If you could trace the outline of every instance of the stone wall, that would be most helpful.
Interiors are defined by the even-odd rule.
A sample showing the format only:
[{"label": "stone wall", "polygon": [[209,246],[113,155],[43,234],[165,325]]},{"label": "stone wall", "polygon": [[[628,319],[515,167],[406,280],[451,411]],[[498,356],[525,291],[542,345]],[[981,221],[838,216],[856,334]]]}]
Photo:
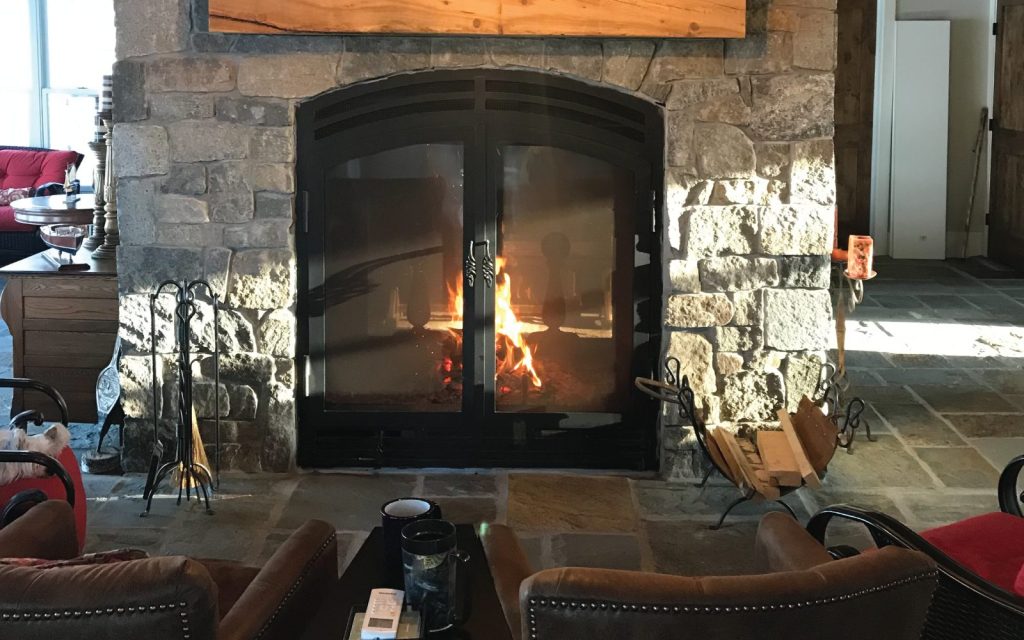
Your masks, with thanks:
[{"label": "stone wall", "polygon": [[[225,462],[243,470],[285,470],[294,464],[294,247],[293,243],[294,111],[297,102],[336,87],[396,73],[435,68],[496,67],[538,69],[615,87],[664,105],[667,125],[667,162],[665,219],[665,350],[681,358],[711,423],[743,425],[770,421],[777,407],[792,404],[812,386],[831,332],[827,253],[830,249],[835,194],[832,138],[836,0],[749,0],[747,39],[654,41],[229,35],[206,33],[204,0],[116,0],[115,139],[122,245],[119,255],[122,335],[127,349],[122,368],[127,425],[125,463],[131,470],[145,466],[152,437],[149,385],[148,293],[163,279],[205,277],[225,296],[222,406],[214,407],[211,382],[203,381],[197,389],[197,407],[206,436],[208,419],[218,409],[225,419]],[[663,430],[664,472],[668,477],[693,478],[697,464],[686,432],[667,427]],[[164,438],[171,434],[174,382],[167,379],[158,400]],[[157,351],[170,349],[170,320],[161,314]],[[208,338],[213,330],[205,323],[200,330]]]}]

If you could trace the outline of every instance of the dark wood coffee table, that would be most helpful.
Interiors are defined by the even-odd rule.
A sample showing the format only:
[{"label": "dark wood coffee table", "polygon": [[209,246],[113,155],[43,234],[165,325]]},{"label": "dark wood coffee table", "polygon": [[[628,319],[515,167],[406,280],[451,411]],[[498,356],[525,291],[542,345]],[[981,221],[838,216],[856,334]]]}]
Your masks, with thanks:
[{"label": "dark wood coffee table", "polygon": [[[389,575],[385,567],[382,529],[378,527],[372,531],[326,599],[322,608],[314,618],[303,637],[304,640],[344,640],[352,608],[365,609],[371,589],[381,587],[401,587],[401,575]],[[431,634],[430,638],[457,638],[461,640],[511,640],[512,636],[506,622],[482,545],[472,525],[457,525],[458,547],[471,555],[470,583],[468,587],[471,594],[470,613],[468,620],[458,629],[446,634]]]}]

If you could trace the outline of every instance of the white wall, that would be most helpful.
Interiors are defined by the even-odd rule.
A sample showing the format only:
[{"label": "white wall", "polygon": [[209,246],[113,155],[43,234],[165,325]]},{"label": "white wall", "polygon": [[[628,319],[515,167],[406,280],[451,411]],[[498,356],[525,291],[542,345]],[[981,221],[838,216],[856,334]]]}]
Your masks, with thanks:
[{"label": "white wall", "polygon": [[947,251],[946,189],[948,169],[948,120],[950,64],[950,22],[936,20],[916,21],[896,22],[891,169],[891,256],[901,259],[944,259]]},{"label": "white wall", "polygon": [[[976,140],[981,107],[990,106],[991,80],[993,75],[992,42],[993,3],[988,0],[896,0],[896,20],[917,20],[938,19],[951,21],[949,133],[949,156],[947,190],[947,256],[959,256],[962,250],[963,230],[973,171],[972,151]],[[987,161],[983,161],[975,205],[969,254],[976,255],[985,252],[984,216],[988,209],[988,176]]]}]

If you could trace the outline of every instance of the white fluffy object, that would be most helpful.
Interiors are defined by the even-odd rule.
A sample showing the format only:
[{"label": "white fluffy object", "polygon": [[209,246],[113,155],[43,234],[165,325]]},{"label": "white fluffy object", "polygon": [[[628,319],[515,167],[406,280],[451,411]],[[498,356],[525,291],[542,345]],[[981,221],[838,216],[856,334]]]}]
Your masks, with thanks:
[{"label": "white fluffy object", "polygon": [[[26,432],[20,429],[0,428],[0,450],[24,450],[40,452],[56,458],[70,442],[70,433],[64,425],[54,424],[48,428],[41,434],[29,436]],[[0,463],[0,486],[8,484],[22,478],[31,477],[41,477],[46,475],[46,468],[30,463]]]}]

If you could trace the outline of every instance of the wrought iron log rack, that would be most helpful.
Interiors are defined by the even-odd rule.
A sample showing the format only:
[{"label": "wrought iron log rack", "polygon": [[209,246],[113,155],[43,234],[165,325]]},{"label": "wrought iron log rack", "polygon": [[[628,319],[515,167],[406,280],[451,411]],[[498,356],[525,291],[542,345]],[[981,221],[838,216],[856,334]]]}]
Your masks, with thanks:
[{"label": "wrought iron log rack", "polygon": [[[661,401],[678,406],[682,417],[688,422],[703,457],[709,464],[699,486],[703,489],[716,471],[725,478],[730,479],[729,473],[718,466],[709,452],[706,425],[697,410],[695,396],[687,376],[681,375],[681,362],[675,356],[669,356],[665,360],[663,381],[637,378],[635,384],[639,390]],[[849,385],[844,376],[838,375],[836,365],[826,362],[822,367],[815,403],[822,407],[826,414],[837,426],[839,430],[837,445],[852,454],[853,441],[856,430],[863,425],[869,441],[876,441],[867,422],[861,418],[866,403],[860,398],[855,396],[849,401],[844,411],[836,411],[836,407],[842,406],[843,396]],[[727,506],[711,530],[719,530],[728,516],[739,505],[753,500],[758,494],[749,489]],[[791,507],[781,499],[774,501],[796,518],[796,514]],[[797,488],[779,487],[783,497]],[[668,426],[688,426],[684,423]]]},{"label": "wrought iron log rack", "polygon": [[[706,425],[697,410],[694,393],[686,376],[681,375],[681,361],[672,355],[665,360],[663,381],[636,378],[635,384],[639,390],[661,401],[678,406],[683,418],[688,421],[703,457],[709,464],[706,472],[699,485],[701,489],[705,488],[711,477],[717,471],[722,477],[732,480],[727,470],[719,467],[709,452]],[[728,505],[711,529],[719,530],[730,513],[741,504],[754,500],[758,495],[753,489],[741,490],[741,495]],[[788,504],[780,499],[774,501],[796,518],[796,514]],[[784,496],[796,488],[779,488]],[[668,426],[687,426],[685,423]]]},{"label": "wrought iron log rack", "polygon": [[[208,514],[212,514],[209,495],[215,488],[219,488],[221,439],[220,398],[219,297],[205,280],[182,281],[166,280],[150,296],[151,346],[151,380],[154,438],[152,458],[143,497],[147,500],[143,518],[151,511],[153,498],[159,484],[177,469],[179,473],[177,504],[181,504],[183,491],[187,502],[191,499],[193,487],[197,500],[202,497]],[[175,300],[173,319],[178,390],[178,410],[174,459],[162,464],[164,448],[159,436],[160,430],[156,316],[158,300],[162,295],[173,295]],[[196,460],[193,453],[193,384],[192,365],[199,361],[199,356],[213,353],[215,435],[214,470]],[[213,314],[213,330],[212,345],[202,345],[201,334],[193,341],[192,321],[197,311],[197,294],[206,291]]]}]

